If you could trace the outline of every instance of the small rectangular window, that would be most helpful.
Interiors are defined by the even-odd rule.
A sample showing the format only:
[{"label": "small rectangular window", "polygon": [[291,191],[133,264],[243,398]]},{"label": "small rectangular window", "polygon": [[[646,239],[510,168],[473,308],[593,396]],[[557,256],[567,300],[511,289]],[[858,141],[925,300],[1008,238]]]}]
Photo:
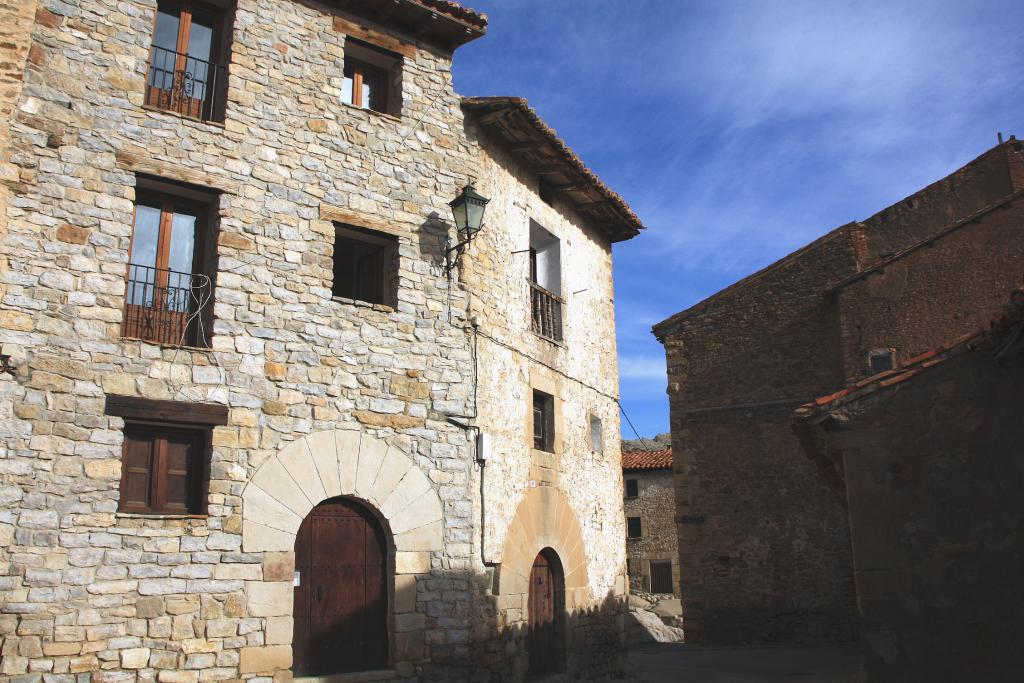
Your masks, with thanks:
[{"label": "small rectangular window", "polygon": [[554,397],[549,394],[540,391],[534,390],[533,395],[533,449],[549,452],[554,452]]},{"label": "small rectangular window", "polygon": [[634,498],[638,496],[638,480],[634,479],[625,479],[625,497],[630,498]]},{"label": "small rectangular window", "polygon": [[870,370],[872,375],[891,370],[895,367],[894,352],[891,348],[882,350],[872,351],[869,355]]},{"label": "small rectangular window", "polygon": [[650,592],[654,594],[673,594],[672,562],[663,560],[659,561],[652,560],[650,563]]},{"label": "small rectangular window", "polygon": [[627,538],[640,538],[642,535],[642,526],[640,517],[627,517]]},{"label": "small rectangular window", "polygon": [[345,43],[345,56],[342,86],[342,101],[346,104],[379,112],[399,116],[401,107],[401,56],[370,44],[348,37]]},{"label": "small rectangular window", "polygon": [[204,497],[207,455],[208,430],[146,424],[129,424],[125,426],[119,510],[123,512],[151,514],[201,514],[204,510]]},{"label": "small rectangular window", "polygon": [[398,241],[393,235],[351,226],[337,226],[334,247],[332,294],[338,297],[392,306],[397,304],[396,298],[398,255]]},{"label": "small rectangular window", "polygon": [[603,454],[603,425],[601,419],[594,415],[590,415],[590,438],[592,451],[599,454]]}]

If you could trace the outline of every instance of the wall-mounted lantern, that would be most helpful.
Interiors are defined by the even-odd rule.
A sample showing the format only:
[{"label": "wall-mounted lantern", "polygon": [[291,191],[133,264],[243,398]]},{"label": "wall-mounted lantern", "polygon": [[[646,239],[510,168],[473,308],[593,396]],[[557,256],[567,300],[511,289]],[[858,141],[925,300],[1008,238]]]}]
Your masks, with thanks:
[{"label": "wall-mounted lantern", "polygon": [[490,200],[477,192],[472,184],[466,184],[459,196],[449,203],[452,211],[456,226],[456,230],[460,241],[456,245],[451,245],[451,239],[447,238],[445,251],[446,273],[449,278],[463,251],[481,229],[486,206]]}]

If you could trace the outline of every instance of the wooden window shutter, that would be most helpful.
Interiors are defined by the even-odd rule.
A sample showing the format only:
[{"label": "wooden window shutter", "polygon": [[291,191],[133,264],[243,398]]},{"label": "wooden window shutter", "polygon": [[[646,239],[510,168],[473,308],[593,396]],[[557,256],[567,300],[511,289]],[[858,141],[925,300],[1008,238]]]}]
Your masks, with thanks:
[{"label": "wooden window shutter", "polygon": [[155,453],[153,440],[148,436],[126,431],[125,437],[121,491],[121,510],[128,512],[149,512],[152,507],[152,475],[154,467]]}]

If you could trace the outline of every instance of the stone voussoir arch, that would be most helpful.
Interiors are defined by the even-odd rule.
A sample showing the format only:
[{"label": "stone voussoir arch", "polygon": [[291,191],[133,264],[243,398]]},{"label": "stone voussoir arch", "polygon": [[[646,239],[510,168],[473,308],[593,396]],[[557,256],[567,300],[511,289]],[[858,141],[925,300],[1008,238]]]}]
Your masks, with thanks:
[{"label": "stone voussoir arch", "polygon": [[591,600],[586,557],[581,531],[575,514],[562,493],[554,486],[540,486],[535,488],[528,488],[519,504],[506,536],[502,554],[498,590],[503,602],[513,607],[518,601],[517,596],[525,596],[529,591],[529,579],[534,560],[544,548],[549,548],[557,554],[564,572],[565,608],[570,609],[587,605]]},{"label": "stone voussoir arch", "polygon": [[423,552],[443,550],[443,505],[426,475],[403,450],[384,439],[355,430],[329,430],[311,434],[291,442],[259,467],[242,492],[242,531],[244,552],[292,551],[300,524],[313,508],[322,501],[339,496],[351,496],[371,504],[383,517],[392,535],[396,552]]}]

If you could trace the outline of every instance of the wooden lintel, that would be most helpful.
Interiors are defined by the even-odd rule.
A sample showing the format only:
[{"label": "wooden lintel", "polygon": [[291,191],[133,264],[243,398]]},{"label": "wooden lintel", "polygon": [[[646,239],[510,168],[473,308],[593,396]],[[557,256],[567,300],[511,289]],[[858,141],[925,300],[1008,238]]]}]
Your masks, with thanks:
[{"label": "wooden lintel", "polygon": [[228,406],[221,404],[199,403],[194,402],[161,400],[110,394],[106,396],[105,407],[105,414],[136,420],[217,426],[226,425],[228,421]]},{"label": "wooden lintel", "polygon": [[336,14],[333,18],[333,30],[372,44],[383,49],[400,54],[411,60],[415,59],[416,47],[412,44],[348,18]]}]

